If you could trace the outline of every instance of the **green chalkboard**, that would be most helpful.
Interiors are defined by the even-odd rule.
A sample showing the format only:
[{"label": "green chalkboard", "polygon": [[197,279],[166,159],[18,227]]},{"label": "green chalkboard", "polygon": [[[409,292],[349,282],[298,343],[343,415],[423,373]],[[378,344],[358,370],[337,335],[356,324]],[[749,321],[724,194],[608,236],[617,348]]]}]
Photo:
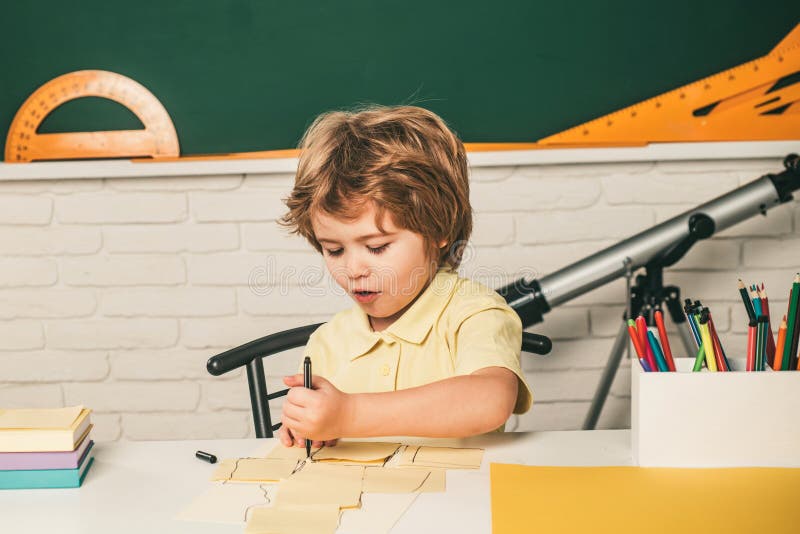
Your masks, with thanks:
[{"label": "green chalkboard", "polygon": [[[415,103],[441,114],[467,142],[529,142],[767,53],[800,21],[800,4],[797,0],[727,1],[702,0],[575,2],[546,2],[533,0],[436,2],[432,0],[376,1],[139,0],[122,2],[111,0],[41,0],[34,2],[6,2],[0,17],[0,137],[3,143],[15,111],[38,86],[63,73],[83,69],[104,69],[127,75],[150,89],[169,111],[177,130],[183,154],[253,151],[293,147],[310,121],[321,111],[372,102],[384,104]],[[137,118],[115,103],[83,98],[56,109],[39,128],[43,132],[138,128]]]}]

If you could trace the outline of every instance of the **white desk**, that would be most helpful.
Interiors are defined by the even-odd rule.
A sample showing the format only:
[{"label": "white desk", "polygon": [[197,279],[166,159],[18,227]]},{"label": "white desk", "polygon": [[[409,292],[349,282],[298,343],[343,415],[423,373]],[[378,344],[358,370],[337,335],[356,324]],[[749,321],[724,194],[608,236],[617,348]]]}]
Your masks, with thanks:
[{"label": "white desk", "polygon": [[[274,440],[235,440],[103,443],[96,445],[95,461],[81,488],[54,490],[0,490],[0,530],[5,533],[101,533],[106,534],[141,533],[200,533],[241,534],[244,528],[232,525],[178,521],[172,517],[208,487],[210,476],[215,466],[194,458],[196,449],[211,452],[220,459],[250,455],[258,447],[266,448]],[[626,430],[511,433],[460,440],[425,440],[424,443],[486,448],[480,471],[448,471],[446,493],[421,494],[395,527],[393,533],[449,532],[485,534],[491,533],[489,462],[537,465],[587,466],[612,465],[631,465],[630,431]],[[418,443],[423,441],[404,439],[405,443]]]}]

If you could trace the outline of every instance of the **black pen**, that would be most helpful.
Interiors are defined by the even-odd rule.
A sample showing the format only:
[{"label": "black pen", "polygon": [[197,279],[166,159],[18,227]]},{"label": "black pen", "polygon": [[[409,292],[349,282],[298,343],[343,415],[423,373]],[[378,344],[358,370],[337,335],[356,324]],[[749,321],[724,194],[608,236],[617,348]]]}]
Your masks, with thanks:
[{"label": "black pen", "polygon": [[[312,380],[311,361],[310,357],[306,356],[304,360],[303,368],[304,374],[304,387],[311,389],[312,387]],[[305,443],[307,458],[310,458],[311,448],[311,440],[306,437]]]}]

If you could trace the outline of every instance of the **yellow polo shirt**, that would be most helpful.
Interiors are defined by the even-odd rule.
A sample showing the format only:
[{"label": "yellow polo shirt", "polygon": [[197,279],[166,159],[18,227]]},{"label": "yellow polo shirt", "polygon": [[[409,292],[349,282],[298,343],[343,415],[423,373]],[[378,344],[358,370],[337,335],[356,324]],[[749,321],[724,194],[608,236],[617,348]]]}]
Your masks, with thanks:
[{"label": "yellow polo shirt", "polygon": [[496,366],[507,368],[517,375],[519,384],[514,413],[525,413],[531,407],[532,395],[520,367],[522,325],[519,316],[495,291],[477,282],[460,277],[450,269],[439,270],[429,285],[405,313],[384,331],[373,331],[366,314],[358,305],[338,313],[328,322],[319,327],[311,336],[303,354],[312,358],[313,374],[325,377],[339,389],[348,393],[381,392],[411,388],[459,375],[467,375],[484,368]]}]

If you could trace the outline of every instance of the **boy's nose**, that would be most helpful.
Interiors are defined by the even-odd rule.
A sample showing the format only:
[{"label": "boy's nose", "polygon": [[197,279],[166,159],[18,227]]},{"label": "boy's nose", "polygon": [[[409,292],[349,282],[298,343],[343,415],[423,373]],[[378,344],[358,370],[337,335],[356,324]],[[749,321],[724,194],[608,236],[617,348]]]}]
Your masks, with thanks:
[{"label": "boy's nose", "polygon": [[360,278],[369,274],[370,265],[368,261],[359,254],[351,254],[348,259],[346,266],[349,277],[353,279]]}]

